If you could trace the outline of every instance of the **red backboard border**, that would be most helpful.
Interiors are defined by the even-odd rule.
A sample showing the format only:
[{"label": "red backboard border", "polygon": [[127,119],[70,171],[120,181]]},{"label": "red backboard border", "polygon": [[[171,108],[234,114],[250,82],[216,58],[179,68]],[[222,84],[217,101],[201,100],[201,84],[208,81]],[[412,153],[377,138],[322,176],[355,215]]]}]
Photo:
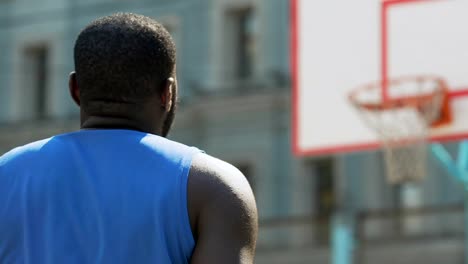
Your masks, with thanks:
[{"label": "red backboard border", "polygon": [[[292,150],[295,156],[307,156],[328,155],[353,152],[374,150],[378,149],[381,145],[380,141],[355,144],[336,145],[320,148],[315,148],[305,149],[301,148],[299,142],[300,138],[299,119],[299,82],[300,78],[299,73],[299,64],[300,52],[298,47],[300,38],[299,31],[299,0],[290,0],[290,17],[291,21],[290,40],[291,49],[290,57],[292,80]],[[399,5],[432,2],[445,0],[384,0],[382,3],[381,13],[382,17],[381,24],[381,42],[382,60],[381,71],[383,86],[384,88],[388,78],[388,57],[389,53],[388,42],[388,18],[387,16],[389,8]],[[463,140],[468,138],[468,132],[450,135],[434,137],[431,138],[431,142],[454,141]],[[453,99],[457,97],[468,96],[468,89],[455,90],[448,95]],[[383,98],[385,98],[386,91],[383,89]]]}]

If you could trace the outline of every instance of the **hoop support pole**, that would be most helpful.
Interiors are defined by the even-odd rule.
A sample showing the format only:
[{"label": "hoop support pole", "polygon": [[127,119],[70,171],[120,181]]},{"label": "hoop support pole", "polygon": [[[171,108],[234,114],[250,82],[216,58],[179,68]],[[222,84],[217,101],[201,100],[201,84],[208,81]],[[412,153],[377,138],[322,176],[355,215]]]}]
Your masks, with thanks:
[{"label": "hoop support pole", "polygon": [[464,238],[465,236],[464,247],[464,263],[467,264],[468,264],[468,184],[465,183],[464,186],[464,227],[465,231]]},{"label": "hoop support pole", "polygon": [[[433,143],[431,146],[431,150],[434,155],[442,164],[447,171],[452,176],[458,181],[462,183],[466,184],[466,178],[464,174],[465,174],[453,159],[448,151],[439,143]],[[465,148],[466,143],[465,145],[460,145],[460,152],[465,152],[468,150],[465,150],[461,151],[462,147]]]},{"label": "hoop support pole", "polygon": [[464,245],[464,263],[468,264],[468,166],[468,140],[464,140],[459,145],[459,149],[458,156],[455,162],[446,149],[439,143],[435,143],[431,145],[431,150],[434,155],[442,164],[452,177],[453,176],[463,186],[464,196],[464,233],[465,238]]},{"label": "hoop support pole", "polygon": [[333,216],[332,223],[331,235],[332,249],[332,259],[331,263],[336,264],[353,264],[353,253],[355,245],[354,244],[353,224],[349,216],[342,213],[338,213]]},{"label": "hoop support pole", "polygon": [[464,141],[460,143],[459,148],[459,153],[457,159],[457,166],[463,171],[467,171],[468,169],[468,141]]}]

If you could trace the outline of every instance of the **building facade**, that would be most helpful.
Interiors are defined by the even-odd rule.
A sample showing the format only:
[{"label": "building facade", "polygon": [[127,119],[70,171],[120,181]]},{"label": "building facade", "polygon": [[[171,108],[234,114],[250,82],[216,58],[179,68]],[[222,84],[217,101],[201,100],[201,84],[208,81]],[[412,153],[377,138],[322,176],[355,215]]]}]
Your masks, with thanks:
[{"label": "building facade", "polygon": [[[96,18],[118,12],[134,12],[152,17],[163,23],[173,36],[178,49],[178,76],[181,93],[179,110],[171,138],[200,148],[237,166],[248,178],[256,195],[260,216],[260,233],[256,263],[327,263],[331,262],[330,235],[333,214],[342,213],[352,216],[357,243],[354,252],[357,263],[463,263],[463,189],[434,162],[430,162],[429,175],[420,183],[390,187],[385,180],[381,152],[368,152],[319,157],[294,157],[291,150],[291,104],[289,0],[80,0],[0,0],[0,152],[5,152],[14,146],[78,128],[78,110],[68,95],[68,75],[73,69],[73,45],[77,35],[84,26]],[[447,145],[454,152],[457,145]]]}]

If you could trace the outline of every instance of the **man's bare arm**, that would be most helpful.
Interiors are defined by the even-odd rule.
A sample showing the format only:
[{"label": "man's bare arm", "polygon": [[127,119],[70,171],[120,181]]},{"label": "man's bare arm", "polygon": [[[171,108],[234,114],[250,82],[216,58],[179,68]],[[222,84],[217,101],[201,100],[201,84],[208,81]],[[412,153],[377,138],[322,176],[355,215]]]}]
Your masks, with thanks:
[{"label": "man's bare arm", "polygon": [[253,264],[258,228],[258,219],[255,201],[252,191],[244,175],[232,165],[204,154],[199,154],[194,158],[190,172],[188,188],[189,211],[192,228],[196,242],[196,246],[191,260],[192,264],[216,264],[220,263],[231,264]]}]

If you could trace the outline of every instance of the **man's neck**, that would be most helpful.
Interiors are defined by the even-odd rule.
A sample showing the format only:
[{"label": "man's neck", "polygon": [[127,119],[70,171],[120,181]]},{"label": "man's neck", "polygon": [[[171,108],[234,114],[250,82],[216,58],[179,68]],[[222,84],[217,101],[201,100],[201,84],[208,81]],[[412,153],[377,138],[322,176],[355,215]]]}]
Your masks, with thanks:
[{"label": "man's neck", "polygon": [[147,126],[142,125],[141,123],[136,121],[132,119],[122,117],[96,116],[90,116],[81,121],[81,129],[127,129],[139,131],[147,133],[156,134],[154,130]]}]

